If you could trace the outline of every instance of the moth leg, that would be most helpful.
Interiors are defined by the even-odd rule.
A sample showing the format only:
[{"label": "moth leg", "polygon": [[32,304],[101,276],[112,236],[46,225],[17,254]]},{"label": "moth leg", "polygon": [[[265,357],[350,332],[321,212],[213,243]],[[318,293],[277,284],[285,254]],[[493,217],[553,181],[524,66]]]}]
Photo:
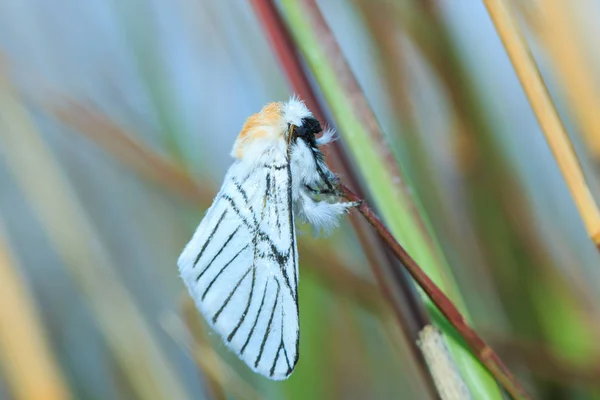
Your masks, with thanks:
[{"label": "moth leg", "polygon": [[321,201],[315,200],[310,197],[309,193],[300,191],[299,208],[299,216],[305,221],[311,224],[318,230],[323,229],[327,232],[338,225],[340,217],[353,207],[355,203],[342,202],[330,203],[326,201]]},{"label": "moth leg", "polygon": [[338,191],[332,188],[322,189],[316,189],[312,187],[309,185],[305,185],[306,189],[313,194],[326,195],[339,195]]},{"label": "moth leg", "polygon": [[[315,189],[309,185],[305,185],[305,187],[310,193],[314,194],[325,195],[329,195],[341,197],[343,196],[342,192],[337,188],[333,189]],[[364,200],[352,202],[342,202],[339,204],[343,204],[348,208],[360,207],[363,204]]]},{"label": "moth leg", "polygon": [[364,202],[364,200],[360,200],[361,201],[350,202],[346,202],[342,203],[342,204],[346,205],[347,208],[357,208],[361,206]]}]

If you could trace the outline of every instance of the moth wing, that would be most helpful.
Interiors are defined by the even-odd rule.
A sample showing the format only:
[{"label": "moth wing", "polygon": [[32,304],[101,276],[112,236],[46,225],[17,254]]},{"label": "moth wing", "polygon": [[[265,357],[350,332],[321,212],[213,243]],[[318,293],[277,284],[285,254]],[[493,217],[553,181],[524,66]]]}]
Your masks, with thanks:
[{"label": "moth wing", "polygon": [[219,333],[228,347],[235,352],[255,371],[272,379],[286,379],[292,372],[298,360],[299,327],[297,286],[298,282],[297,252],[292,205],[290,165],[255,167],[249,175],[238,163],[230,168],[218,195],[178,260],[181,275],[198,307],[215,331]]}]

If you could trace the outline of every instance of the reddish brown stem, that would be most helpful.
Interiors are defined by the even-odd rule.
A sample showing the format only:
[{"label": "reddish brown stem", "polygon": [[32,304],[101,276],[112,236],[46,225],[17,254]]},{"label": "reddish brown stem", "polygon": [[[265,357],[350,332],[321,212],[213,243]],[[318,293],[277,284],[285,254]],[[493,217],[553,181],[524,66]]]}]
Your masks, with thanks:
[{"label": "reddish brown stem", "polygon": [[[394,265],[396,260],[387,253],[385,244],[375,235],[371,235],[364,227],[365,222],[357,218],[351,217],[351,222],[375,276],[382,289],[382,293],[392,307],[398,318],[401,328],[405,329],[410,326],[411,342],[421,328],[429,323],[429,319],[417,300],[406,288],[411,284],[402,276],[396,275]],[[281,18],[276,6],[272,0],[252,0],[255,11],[287,76],[293,91],[301,97],[308,107],[319,120],[326,121],[324,112],[307,75],[302,66],[302,62],[289,32]],[[330,154],[327,158],[328,165],[348,182],[352,188],[361,194],[360,185],[355,175],[351,164],[338,141],[330,146],[331,150]],[[416,346],[414,346],[415,353],[420,357]],[[421,360],[424,368],[424,360]]]},{"label": "reddish brown stem", "polygon": [[531,399],[524,388],[504,364],[498,356],[476,332],[467,323],[464,317],[452,302],[441,290],[425,273],[416,262],[396,240],[382,222],[364,200],[358,196],[346,186],[339,184],[339,188],[347,200],[360,203],[357,209],[374,228],[417,283],[452,325],[459,333],[470,347],[476,356],[489,370],[493,375],[515,399]]},{"label": "reddish brown stem", "polygon": [[317,119],[324,121],[325,119],[316,96],[311,87],[310,81],[302,69],[299,55],[294,49],[293,41],[278,12],[275,4],[269,0],[252,0],[252,4],[257,15],[260,19],[267,34],[273,49],[278,58],[282,68],[286,74],[290,85],[298,96],[305,102],[307,106],[313,113]]},{"label": "reddish brown stem", "polygon": [[[351,215],[350,220],[358,239],[361,244],[372,271],[381,289],[381,293],[391,307],[406,338],[412,344],[411,349],[430,396],[435,397],[435,388],[422,355],[415,343],[416,334],[429,322],[429,317],[418,297],[409,289],[412,284],[396,265],[398,261],[387,251],[385,243],[366,228],[366,222],[356,215]],[[325,113],[317,97],[305,70],[295,44],[276,7],[273,0],[252,0],[252,4],[266,34],[294,92],[302,98],[308,107],[319,120],[326,121]],[[352,164],[338,142],[332,144],[327,159],[328,165],[356,190],[361,194],[359,181],[353,171]]]}]

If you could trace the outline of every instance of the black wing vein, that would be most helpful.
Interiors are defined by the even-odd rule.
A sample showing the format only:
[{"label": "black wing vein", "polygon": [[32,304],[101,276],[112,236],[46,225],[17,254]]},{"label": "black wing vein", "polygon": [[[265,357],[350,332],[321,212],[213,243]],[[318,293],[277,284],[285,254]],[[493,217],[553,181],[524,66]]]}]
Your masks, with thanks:
[{"label": "black wing vein", "polygon": [[220,276],[231,264],[241,253],[249,247],[249,245],[246,245],[235,254],[221,269],[215,276],[206,288],[202,295],[201,299],[204,300],[209,291],[213,285]]},{"label": "black wing vein", "polygon": [[261,302],[257,311],[257,314],[255,320],[246,340],[244,344],[241,349],[240,354],[243,354],[246,348],[250,341],[258,322],[261,313],[263,308],[266,296],[269,280],[267,280],[265,284],[265,287]]},{"label": "black wing vein", "polygon": [[263,354],[265,345],[271,331],[271,327],[275,312],[276,307],[279,300],[280,286],[279,282],[276,279],[275,281],[277,284],[277,290],[273,307],[265,333],[259,352],[255,362],[255,367],[257,367]]}]

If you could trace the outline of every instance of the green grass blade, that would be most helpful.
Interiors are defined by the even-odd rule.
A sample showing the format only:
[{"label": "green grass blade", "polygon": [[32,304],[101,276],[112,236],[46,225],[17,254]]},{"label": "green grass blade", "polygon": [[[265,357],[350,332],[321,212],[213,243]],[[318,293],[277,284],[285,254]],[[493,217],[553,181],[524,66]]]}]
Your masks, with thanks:
[{"label": "green grass blade", "polygon": [[[415,203],[396,182],[392,173],[384,164],[382,154],[377,150],[379,145],[374,140],[358,117],[351,100],[331,65],[318,37],[310,28],[311,24],[299,2],[291,0],[283,0],[282,4],[293,35],[325,97],[339,127],[342,136],[360,172],[376,206],[388,227],[398,241],[402,243],[424,270],[445,292],[468,318],[464,304],[445,259],[433,237],[423,230],[426,221],[414,213]],[[479,399],[503,399],[501,391],[489,373],[467,349],[450,326],[437,323],[444,319],[428,298],[423,294],[423,300],[433,314],[433,319],[446,335],[452,354],[471,392]]]}]

